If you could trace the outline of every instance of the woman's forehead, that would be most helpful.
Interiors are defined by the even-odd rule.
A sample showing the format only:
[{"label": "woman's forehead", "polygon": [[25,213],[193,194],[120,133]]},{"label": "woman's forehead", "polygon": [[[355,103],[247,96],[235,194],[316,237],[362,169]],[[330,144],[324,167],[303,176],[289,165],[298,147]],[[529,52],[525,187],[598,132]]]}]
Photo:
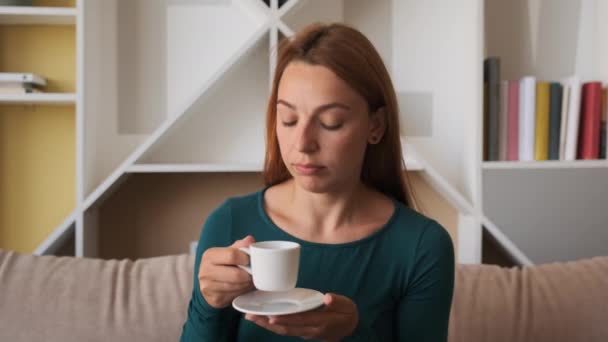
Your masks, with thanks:
[{"label": "woman's forehead", "polygon": [[353,106],[365,104],[365,100],[343,80],[336,75],[332,70],[324,66],[317,65],[313,65],[303,62],[293,62],[288,65],[284,71],[279,84],[277,100],[281,99],[291,103],[298,102],[330,102],[338,100],[341,102],[346,102]]}]

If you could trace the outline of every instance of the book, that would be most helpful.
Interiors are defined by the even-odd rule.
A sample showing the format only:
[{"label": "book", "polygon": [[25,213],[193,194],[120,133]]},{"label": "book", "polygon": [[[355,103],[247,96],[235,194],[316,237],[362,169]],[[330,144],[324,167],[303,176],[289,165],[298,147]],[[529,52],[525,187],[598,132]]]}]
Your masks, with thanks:
[{"label": "book", "polygon": [[599,159],[607,159],[607,151],[606,151],[608,144],[608,105],[607,101],[608,93],[608,88],[604,88],[602,91],[601,121],[600,128],[600,144]]},{"label": "book", "polygon": [[564,160],[575,160],[578,142],[581,95],[581,83],[579,78],[575,76],[567,79],[566,81],[569,85],[570,91],[568,103],[567,123],[566,134],[565,151]]},{"label": "book", "polygon": [[46,79],[39,75],[31,73],[12,73],[0,72],[0,84],[7,83],[29,83],[37,86],[44,87],[46,86]]},{"label": "book", "polygon": [[502,161],[507,160],[507,144],[508,126],[507,122],[508,108],[508,81],[500,81],[500,97],[499,99],[500,107],[498,119],[498,160]]},{"label": "book", "polygon": [[533,76],[527,76],[520,79],[519,94],[519,160],[524,161],[530,161],[534,160],[535,132],[536,84],[536,78]]},{"label": "book", "polygon": [[547,82],[538,82],[536,85],[535,129],[534,138],[534,160],[548,160],[549,129],[549,115],[550,93],[550,84]]},{"label": "book", "polygon": [[570,85],[566,83],[562,85],[563,91],[562,95],[562,99],[560,125],[559,156],[559,160],[565,160],[565,154],[566,134],[568,107],[570,95]]},{"label": "book", "polygon": [[601,110],[602,87],[601,82],[587,82],[583,84],[580,118],[578,156],[579,159],[599,159],[600,128]]},{"label": "book", "polygon": [[548,160],[559,160],[560,156],[560,143],[561,121],[561,111],[563,92],[563,88],[561,84],[556,82],[551,82],[549,92],[549,120],[548,149]]},{"label": "book", "polygon": [[482,160],[487,161],[488,159],[488,116],[488,86],[487,82],[484,82],[483,89],[483,129],[482,156]]},{"label": "book", "polygon": [[500,85],[500,59],[497,57],[488,57],[484,62],[484,81],[487,82],[488,89],[487,98],[487,116],[488,120],[487,125],[487,160],[494,161],[499,159],[498,143],[499,137]]},{"label": "book", "polygon": [[519,81],[515,80],[510,80],[508,83],[509,90],[508,88],[507,125],[507,146],[507,160],[514,161],[519,160],[519,132]]}]

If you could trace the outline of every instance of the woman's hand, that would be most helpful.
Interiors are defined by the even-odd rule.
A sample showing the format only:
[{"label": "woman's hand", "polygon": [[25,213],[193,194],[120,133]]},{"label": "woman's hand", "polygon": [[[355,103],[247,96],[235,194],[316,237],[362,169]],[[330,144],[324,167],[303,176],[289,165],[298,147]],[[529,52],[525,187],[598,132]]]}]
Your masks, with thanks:
[{"label": "woman's hand", "polygon": [[230,247],[220,248],[209,248],[202,256],[201,262],[198,273],[199,284],[201,293],[209,305],[215,308],[223,308],[229,306],[234,298],[253,289],[253,285],[251,277],[247,272],[235,266],[244,265],[249,264],[249,256],[245,253],[239,250],[240,247],[246,247],[255,242],[254,237],[248,236],[245,239],[235,241]]},{"label": "woman's hand", "polygon": [[278,316],[270,316],[270,317],[247,314],[245,318],[268,330],[280,335],[295,336],[307,339],[319,339],[325,341],[338,341],[342,338],[351,335],[357,326],[358,322],[358,311],[355,303],[347,297],[329,293],[324,296],[324,306],[319,310],[290,315]]}]

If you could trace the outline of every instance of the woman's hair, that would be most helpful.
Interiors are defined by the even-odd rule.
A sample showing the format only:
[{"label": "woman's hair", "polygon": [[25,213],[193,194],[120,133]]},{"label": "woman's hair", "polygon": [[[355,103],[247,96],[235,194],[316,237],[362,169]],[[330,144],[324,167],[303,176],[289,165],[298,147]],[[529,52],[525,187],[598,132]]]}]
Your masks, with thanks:
[{"label": "woman's hair", "polygon": [[367,144],[361,174],[361,179],[363,183],[413,208],[417,209],[409,179],[406,173],[402,154],[399,130],[399,110],[395,92],[388,72],[380,56],[372,44],[361,32],[344,24],[336,23],[327,25],[316,23],[307,27],[292,37],[281,41],[278,50],[278,59],[267,109],[266,132],[266,153],[263,175],[266,186],[271,186],[282,182],[292,177],[288,171],[281,157],[275,128],[277,118],[276,105],[279,82],[286,67],[291,61],[300,61],[329,68],[340,78],[346,82],[366,100],[370,113],[384,107],[386,115],[386,131],[378,144]]}]

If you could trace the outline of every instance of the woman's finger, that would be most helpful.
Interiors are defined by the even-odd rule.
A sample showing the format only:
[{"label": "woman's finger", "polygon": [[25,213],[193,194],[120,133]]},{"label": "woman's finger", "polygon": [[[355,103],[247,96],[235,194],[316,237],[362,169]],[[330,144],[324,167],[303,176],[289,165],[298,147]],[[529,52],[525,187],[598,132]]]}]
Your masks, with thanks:
[{"label": "woman's finger", "polygon": [[312,312],[307,312],[296,314],[276,316],[269,316],[269,323],[273,324],[295,326],[321,326],[326,322],[329,317],[327,312],[323,311],[310,311]]},{"label": "woman's finger", "polygon": [[251,282],[251,275],[245,271],[237,267],[231,266],[208,265],[199,273],[199,280],[205,279],[206,280],[210,280],[228,283],[240,283]]},{"label": "woman's finger", "polygon": [[261,327],[280,335],[287,336],[295,336],[304,338],[309,339],[314,338],[318,338],[322,331],[321,327],[315,326],[309,326],[287,325],[276,324],[270,323],[270,320],[264,316],[246,315],[246,319],[250,320]]},{"label": "woman's finger", "polygon": [[212,280],[208,280],[205,287],[212,291],[220,292],[225,293],[239,293],[248,291],[253,288],[253,283],[249,281],[240,283],[232,283]]},{"label": "woman's finger", "polygon": [[342,313],[349,314],[356,310],[356,305],[353,301],[346,297],[332,293],[327,293],[324,297],[325,308],[329,311],[337,312]]},{"label": "woman's finger", "polygon": [[206,251],[203,257],[207,261],[212,264],[219,265],[227,265],[231,266],[238,265],[247,265],[249,262],[249,257],[246,253],[242,251],[237,248],[230,247],[228,248],[211,248]]}]

